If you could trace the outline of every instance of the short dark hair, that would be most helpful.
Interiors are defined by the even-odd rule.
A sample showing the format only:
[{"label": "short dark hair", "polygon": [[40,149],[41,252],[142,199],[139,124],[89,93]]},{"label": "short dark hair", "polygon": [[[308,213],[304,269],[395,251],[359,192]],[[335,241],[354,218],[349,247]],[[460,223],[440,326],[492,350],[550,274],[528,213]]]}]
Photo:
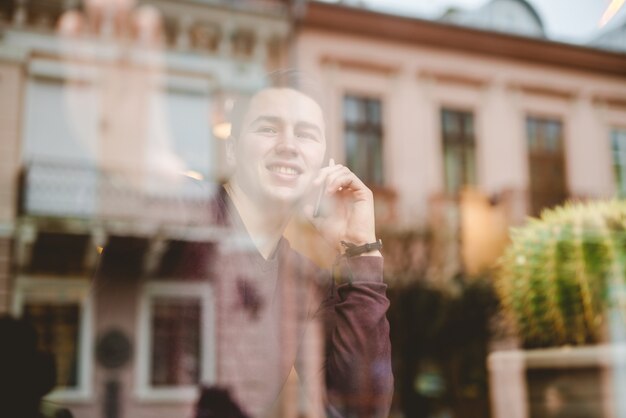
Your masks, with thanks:
[{"label": "short dark hair", "polygon": [[320,83],[310,75],[299,70],[293,69],[282,69],[270,73],[266,75],[262,88],[249,95],[242,95],[235,100],[230,116],[231,129],[230,138],[235,139],[240,136],[244,119],[249,108],[251,100],[260,92],[268,88],[287,88],[295,90],[304,94],[312,99],[321,107],[322,99]]}]

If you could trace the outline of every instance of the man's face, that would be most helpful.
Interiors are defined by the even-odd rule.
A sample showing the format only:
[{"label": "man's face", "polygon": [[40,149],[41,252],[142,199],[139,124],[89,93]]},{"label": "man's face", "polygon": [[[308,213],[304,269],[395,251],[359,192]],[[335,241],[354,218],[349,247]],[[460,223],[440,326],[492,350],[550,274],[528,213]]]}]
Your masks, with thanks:
[{"label": "man's face", "polygon": [[299,201],[306,193],[322,165],[326,146],[323,115],[319,105],[309,97],[297,91],[286,88],[271,88],[262,91],[253,97],[243,121],[239,138],[234,138],[233,151],[235,162],[235,171],[231,181],[235,183],[253,200],[260,203],[282,203],[293,204]]}]

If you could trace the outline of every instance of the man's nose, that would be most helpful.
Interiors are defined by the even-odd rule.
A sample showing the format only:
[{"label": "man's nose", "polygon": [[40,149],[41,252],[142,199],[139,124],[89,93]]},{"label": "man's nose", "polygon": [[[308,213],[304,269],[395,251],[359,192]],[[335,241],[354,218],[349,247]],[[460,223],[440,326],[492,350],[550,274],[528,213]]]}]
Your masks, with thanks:
[{"label": "man's nose", "polygon": [[293,133],[286,132],[278,137],[278,141],[276,145],[276,152],[297,154],[298,148],[296,138]]}]

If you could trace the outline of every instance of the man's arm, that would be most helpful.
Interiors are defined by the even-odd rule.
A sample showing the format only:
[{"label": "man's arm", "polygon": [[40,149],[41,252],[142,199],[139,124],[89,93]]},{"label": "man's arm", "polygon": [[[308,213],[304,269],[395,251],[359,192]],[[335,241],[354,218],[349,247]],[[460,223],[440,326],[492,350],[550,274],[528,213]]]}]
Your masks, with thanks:
[{"label": "man's arm", "polygon": [[351,278],[351,282],[334,286],[315,315],[324,322],[326,331],[326,347],[325,370],[329,416],[352,417],[387,417],[393,392],[393,377],[391,367],[391,350],[389,336],[389,325],[385,315],[390,303],[386,296],[386,286],[382,281],[383,258],[363,256],[345,260],[340,264],[341,277]]},{"label": "man's arm", "polygon": [[[316,316],[322,318],[325,325],[327,346],[326,353],[326,383],[330,416],[353,417],[387,417],[393,390],[393,377],[391,367],[391,350],[389,338],[389,325],[385,315],[390,303],[386,296],[386,286],[383,282],[383,260],[380,251],[376,250],[350,257],[345,254],[339,258],[338,269],[342,284],[335,286],[333,278],[329,291]],[[322,169],[313,183],[323,188],[323,192],[332,205],[323,217],[316,216],[312,206],[305,207],[305,212],[322,237],[340,252],[345,244],[358,247],[376,242],[373,193],[359,178],[346,167],[331,160],[329,166]]]}]

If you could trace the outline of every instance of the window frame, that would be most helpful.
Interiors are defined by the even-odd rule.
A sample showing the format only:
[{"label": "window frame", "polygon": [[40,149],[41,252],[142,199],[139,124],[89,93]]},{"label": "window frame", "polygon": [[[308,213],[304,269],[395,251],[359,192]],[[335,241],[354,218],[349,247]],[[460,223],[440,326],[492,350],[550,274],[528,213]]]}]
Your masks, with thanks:
[{"label": "window frame", "polygon": [[545,149],[541,150],[531,148],[529,134],[529,123],[531,119],[540,124],[544,124],[543,131],[547,124],[556,123],[560,126],[560,148],[558,152],[562,160],[562,164],[563,170],[562,174],[564,191],[564,197],[560,204],[562,204],[571,197],[571,193],[569,173],[568,148],[569,148],[567,136],[568,132],[568,120],[566,116],[556,113],[540,113],[528,111],[523,114],[524,138],[525,155],[527,167],[527,192],[528,200],[527,204],[528,211],[531,216],[539,216],[543,210],[552,206],[542,206],[537,212],[533,195],[532,165],[531,162],[533,155],[546,157],[551,155],[556,155],[556,152],[547,153]]},{"label": "window frame", "polygon": [[[348,153],[347,132],[350,131],[359,135],[365,134],[367,135],[376,134],[381,142],[379,143],[380,153],[380,182],[375,181],[375,170],[371,173],[367,173],[367,179],[362,173],[354,172],[368,186],[374,188],[384,188],[387,182],[385,166],[385,102],[384,97],[374,94],[349,90],[345,90],[341,96],[341,127],[344,157],[347,165],[350,158]],[[363,123],[356,123],[352,121],[348,121],[346,115],[346,104],[349,99],[356,100],[362,106],[369,108],[370,102],[377,101],[379,106],[378,124],[371,123],[368,117]]]},{"label": "window frame", "polygon": [[[611,172],[614,184],[613,191],[614,196],[621,198],[626,198],[626,160],[622,168],[623,168],[624,182],[620,188],[620,180],[615,168],[617,168],[615,156],[616,149],[614,148],[616,138],[622,135],[626,138],[626,126],[613,125],[609,127],[609,144],[610,154]],[[626,147],[621,151],[626,154]]]},{"label": "window frame", "polygon": [[[439,106],[438,116],[441,153],[441,167],[443,174],[443,189],[445,194],[452,197],[456,197],[467,187],[479,187],[479,155],[477,133],[477,126],[478,118],[475,109],[462,106],[457,106],[445,104]],[[463,126],[459,126],[460,130],[455,137],[446,139],[446,134],[444,124],[445,112],[454,114],[457,120],[462,125],[468,116],[471,121],[472,127],[470,138],[473,161],[473,182],[466,182],[466,172],[461,173],[464,181],[459,185],[459,189],[455,191],[450,190],[448,186],[449,182],[446,163],[446,152],[447,146],[454,146],[458,149],[462,150],[464,159],[462,168],[466,169],[469,166],[466,160],[469,142],[465,141],[467,133]]]},{"label": "window frame", "polygon": [[12,308],[12,313],[17,317],[22,317],[24,302],[29,301],[52,302],[78,302],[80,307],[80,316],[78,330],[79,335],[77,360],[78,370],[76,388],[55,388],[44,398],[52,401],[67,402],[79,402],[86,403],[92,401],[93,393],[92,381],[93,373],[93,337],[94,333],[93,300],[90,281],[83,277],[61,278],[52,278],[41,276],[19,276],[16,280]]},{"label": "window frame", "polygon": [[[152,281],[144,284],[140,292],[138,306],[136,355],[137,363],[135,389],[136,398],[143,401],[164,402],[194,402],[197,398],[200,384],[213,384],[216,380],[216,359],[215,312],[214,297],[212,287],[207,283],[170,281]],[[200,381],[198,385],[155,387],[150,384],[150,373],[152,358],[152,329],[151,324],[153,308],[152,301],[157,297],[163,296],[172,297],[178,297],[182,299],[193,297],[199,299],[202,307],[200,324],[202,334],[200,348]]]}]

